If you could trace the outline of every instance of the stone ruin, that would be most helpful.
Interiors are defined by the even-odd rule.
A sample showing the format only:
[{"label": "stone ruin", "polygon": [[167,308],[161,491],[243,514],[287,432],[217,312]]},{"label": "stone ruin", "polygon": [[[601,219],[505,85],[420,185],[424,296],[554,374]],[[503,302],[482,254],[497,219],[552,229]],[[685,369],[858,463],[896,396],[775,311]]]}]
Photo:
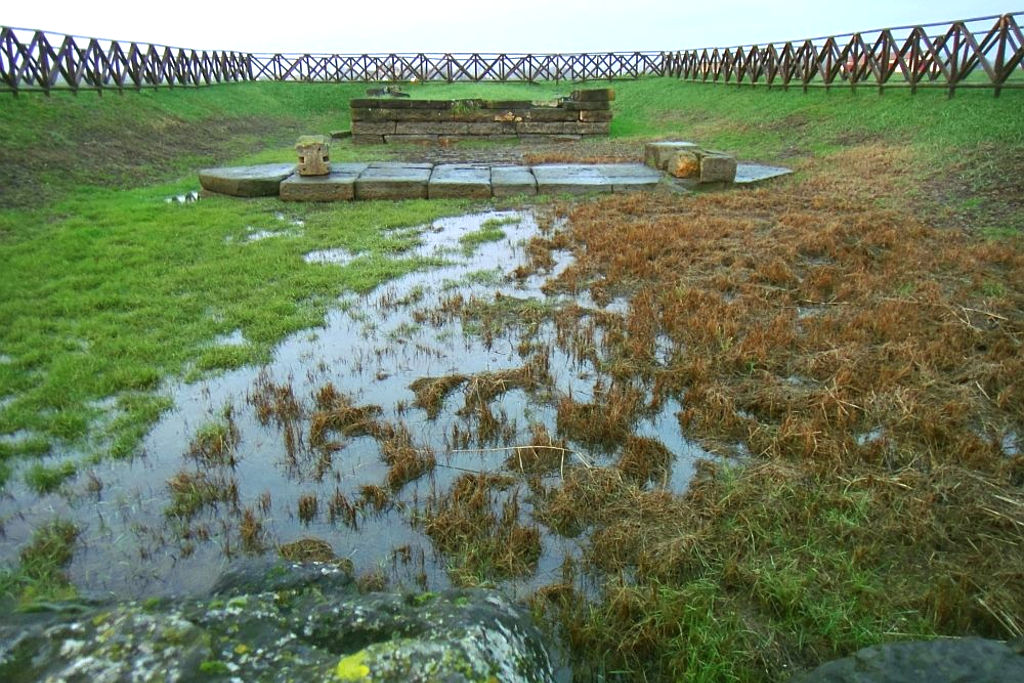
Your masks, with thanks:
[{"label": "stone ruin", "polygon": [[615,97],[613,88],[576,90],[570,96],[553,103],[536,103],[529,101],[502,101],[477,99],[443,100],[372,98],[350,100],[353,144],[415,143],[445,143],[461,140],[549,140],[568,141],[609,134],[612,117],[610,103]]},{"label": "stone ruin", "polygon": [[675,141],[647,143],[644,148],[644,163],[649,166],[690,184],[705,186],[730,184],[736,181],[738,166],[736,158],[725,153],[705,149],[693,142]]},{"label": "stone ruin", "polygon": [[298,156],[297,173],[302,176],[324,176],[330,174],[329,144],[325,136],[308,135],[300,137],[295,146]]}]

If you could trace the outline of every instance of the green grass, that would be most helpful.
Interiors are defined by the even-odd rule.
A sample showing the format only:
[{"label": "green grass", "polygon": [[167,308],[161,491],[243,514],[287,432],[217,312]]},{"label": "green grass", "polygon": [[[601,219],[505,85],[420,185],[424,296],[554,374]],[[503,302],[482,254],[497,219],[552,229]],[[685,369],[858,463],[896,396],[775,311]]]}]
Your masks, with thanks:
[{"label": "green grass", "polygon": [[740,154],[745,158],[777,159],[780,154],[795,149],[821,154],[849,144],[870,139],[899,144],[951,150],[992,143],[1015,145],[1024,144],[1021,109],[1024,91],[1008,90],[996,99],[988,90],[963,90],[950,100],[943,91],[925,90],[913,95],[899,88],[879,95],[876,90],[812,90],[805,94],[796,89],[697,84],[668,79],[615,82],[616,98],[613,107],[612,135],[628,137],[662,137],[676,134]]},{"label": "green grass", "polygon": [[[934,568],[900,563],[898,538],[890,537],[893,513],[885,492],[876,490],[865,480],[854,486],[842,476],[805,477],[786,470],[770,471],[769,485],[756,469],[728,465],[702,486],[690,509],[684,499],[662,500],[656,494],[626,488],[618,492],[632,506],[642,507],[645,496],[651,498],[643,526],[627,512],[596,523],[596,540],[585,558],[610,570],[597,601],[581,601],[576,590],[533,605],[541,614],[556,615],[573,652],[587,654],[575,662],[577,679],[670,680],[719,681],[786,680],[787,671],[841,656],[888,638],[931,638],[943,630],[937,618],[921,608],[937,580]],[[631,565],[637,568],[630,580],[615,572]],[[926,527],[935,520],[916,520]]]},{"label": "green grass", "polygon": [[79,533],[79,528],[69,520],[57,519],[35,531],[31,542],[21,550],[19,565],[13,569],[0,567],[0,598],[17,595],[17,604],[24,609],[35,603],[42,603],[73,598],[77,593],[65,574],[65,569],[71,560],[75,541]]},{"label": "green grass", "polygon": [[459,238],[459,242],[463,246],[463,250],[466,255],[470,254],[479,246],[486,243],[500,241],[506,237],[506,233],[498,227],[482,225],[480,229],[466,233]]},{"label": "green grass", "polygon": [[76,474],[76,465],[72,462],[66,461],[54,466],[49,466],[39,463],[35,463],[28,468],[25,473],[26,484],[34,491],[40,494],[50,493],[58,489],[62,483]]},{"label": "green grass", "polygon": [[[427,264],[403,255],[415,238],[385,234],[383,227],[421,224],[462,209],[465,203],[416,201],[381,205],[362,203],[328,207],[297,205],[283,209],[307,222],[301,235],[246,242],[246,226],[276,227],[283,207],[275,200],[208,199],[188,205],[166,205],[164,197],[194,185],[194,179],[121,192],[94,190],[42,208],[0,213],[0,224],[9,236],[0,243],[0,262],[11,276],[0,281],[0,346],[11,361],[0,366],[0,395],[13,397],[0,412],[0,433],[23,436],[4,445],[4,457],[41,453],[43,442],[64,442],[125,456],[167,403],[155,397],[164,378],[192,377],[266,360],[273,345],[293,331],[319,326],[329,305],[343,292],[365,291],[382,282]],[[341,246],[361,256],[345,267],[304,263],[302,255],[314,249]],[[215,345],[214,338],[240,330],[247,342],[242,345]],[[98,404],[109,399],[115,404],[114,412]]]}]

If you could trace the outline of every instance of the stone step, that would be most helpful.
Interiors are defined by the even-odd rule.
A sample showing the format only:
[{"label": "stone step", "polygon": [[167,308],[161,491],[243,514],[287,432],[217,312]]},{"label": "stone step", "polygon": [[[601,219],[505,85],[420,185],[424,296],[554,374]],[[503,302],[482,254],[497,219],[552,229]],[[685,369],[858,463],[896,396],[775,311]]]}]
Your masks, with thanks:
[{"label": "stone step", "polygon": [[431,174],[428,185],[428,198],[432,199],[441,198],[488,198],[492,197],[491,184],[491,171],[489,167],[477,165],[440,164],[435,166]]},{"label": "stone step", "polygon": [[[303,176],[296,172],[295,164],[272,164],[246,167],[206,169],[200,172],[200,181],[205,191],[243,197],[279,195],[283,201],[327,201],[424,199],[509,197],[519,195],[613,193],[654,189],[666,178],[663,172],[640,163],[608,164],[547,164],[531,166],[413,163],[382,161],[369,163],[331,163],[329,174],[321,176]],[[724,179],[718,183],[703,183],[707,187],[732,184],[725,177],[735,174],[735,183],[754,183],[789,173],[790,169],[736,163],[732,158],[706,152],[701,155],[701,163],[729,166],[715,172]]]},{"label": "stone step", "polygon": [[295,173],[280,183],[280,198],[285,201],[334,201],[355,199],[355,180],[369,167],[368,163],[332,163],[329,175],[323,176],[305,176]]},{"label": "stone step", "polygon": [[280,183],[295,171],[296,163],[278,163],[251,166],[214,168],[201,170],[199,176],[201,187],[206,191],[233,196],[244,197],[278,196]]},{"label": "stone step", "polygon": [[374,162],[355,179],[355,198],[360,200],[375,199],[426,199],[429,180],[433,169],[433,163]]}]

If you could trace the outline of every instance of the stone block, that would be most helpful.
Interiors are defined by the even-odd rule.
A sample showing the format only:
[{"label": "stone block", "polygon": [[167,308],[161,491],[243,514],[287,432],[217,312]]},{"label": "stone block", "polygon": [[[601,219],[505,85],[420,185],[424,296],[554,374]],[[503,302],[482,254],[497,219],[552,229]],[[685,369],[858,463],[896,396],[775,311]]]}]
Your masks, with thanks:
[{"label": "stone block", "polygon": [[583,89],[573,91],[571,96],[573,100],[577,101],[600,102],[605,102],[615,100],[615,94],[614,89],[608,88],[601,89]]},{"label": "stone block", "polygon": [[370,109],[360,109],[351,111],[351,118],[354,123],[358,121],[394,121],[396,112],[401,111],[399,110],[376,108]]},{"label": "stone block", "polygon": [[750,163],[738,163],[736,175],[734,182],[737,184],[753,184],[792,173],[792,170],[784,167],[769,166],[760,164]]},{"label": "stone block", "polygon": [[354,99],[350,101],[350,109],[360,109],[379,108],[384,107],[392,109],[429,109],[446,110],[452,108],[453,102],[449,100],[429,100],[407,99],[389,99],[385,100],[377,99]]},{"label": "stone block", "polygon": [[318,176],[327,175],[330,171],[329,146],[327,137],[316,135],[314,136],[301,136],[295,145],[295,149],[298,155],[298,174],[305,176]]},{"label": "stone block", "polygon": [[516,124],[516,132],[520,134],[566,134],[564,133],[576,134],[575,126],[579,124],[576,122],[543,122],[525,121],[520,123]]},{"label": "stone block", "polygon": [[706,154],[701,157],[700,164],[700,181],[702,184],[719,182],[728,183],[732,183],[735,179],[737,168],[737,163],[735,158],[731,156],[723,154]]},{"label": "stone block", "polygon": [[564,133],[584,135],[608,135],[610,132],[610,122],[577,122],[565,124]]},{"label": "stone block", "polygon": [[512,122],[491,121],[487,122],[473,122],[466,124],[468,126],[467,131],[467,135],[507,135],[516,133],[516,124]]},{"label": "stone block", "polygon": [[578,112],[580,121],[589,122],[610,122],[614,116],[611,111],[600,111],[587,110]]},{"label": "stone block", "polygon": [[384,136],[385,142],[389,144],[436,144],[439,139],[439,135],[425,135],[410,134],[400,135],[397,134]]},{"label": "stone block", "polygon": [[535,108],[528,111],[522,117],[524,121],[543,122],[570,122],[579,120],[580,113],[578,112],[556,107],[545,107],[543,108]]},{"label": "stone block", "polygon": [[444,121],[451,120],[451,112],[443,110],[421,109],[409,109],[407,110],[383,110],[387,113],[390,120],[402,122],[421,122]]},{"label": "stone block", "polygon": [[661,173],[643,164],[637,163],[623,163],[621,164],[597,164],[593,166],[612,186],[612,192],[624,192],[648,189],[652,189],[659,185],[662,179]]},{"label": "stone block", "polygon": [[371,145],[384,144],[385,140],[384,135],[372,135],[352,134],[352,141],[353,145]]},{"label": "stone block", "polygon": [[497,110],[491,110],[490,113],[489,121],[508,123],[516,123],[524,120],[523,111],[525,110],[507,110],[503,111]]},{"label": "stone block", "polygon": [[559,107],[571,111],[598,111],[611,109],[609,101],[576,101],[568,100],[559,103]]},{"label": "stone block", "polygon": [[353,134],[351,129],[345,130],[344,128],[339,130],[334,130],[330,132],[330,137],[333,139],[345,139],[350,138]]},{"label": "stone block", "polygon": [[670,155],[676,152],[685,150],[699,153],[700,149],[696,143],[680,141],[669,141],[665,142],[658,142],[646,143],[644,147],[644,161],[647,165],[662,171],[666,170],[668,161]]},{"label": "stone block", "polygon": [[700,177],[701,173],[701,156],[698,151],[682,149],[668,154],[666,165],[664,170],[675,178],[688,179],[696,179]]},{"label": "stone block", "polygon": [[380,162],[372,164],[358,176],[355,182],[355,198],[364,200],[381,199],[422,199],[427,197],[427,188],[433,166],[429,164],[415,164],[396,162]]},{"label": "stone block", "polygon": [[599,192],[612,192],[613,184],[598,169],[590,165],[540,165],[531,167],[537,182],[538,193],[545,194],[585,194]]},{"label": "stone block", "polygon": [[[413,109],[442,110],[450,110],[455,106],[457,101],[447,100],[429,100],[411,99],[404,101],[405,107]],[[468,102],[476,102],[472,100]]]},{"label": "stone block", "polygon": [[392,132],[397,135],[467,135],[469,123],[464,123],[448,121],[439,121],[426,123],[420,122],[407,122],[401,121],[396,123],[396,128]]},{"label": "stone block", "polygon": [[285,201],[347,201],[355,198],[354,185],[355,181],[360,174],[368,168],[368,163],[336,163],[332,165],[330,174],[323,176],[303,176],[295,173],[280,184],[280,198]]},{"label": "stone block", "polygon": [[352,125],[352,134],[357,135],[379,135],[392,134],[396,132],[396,123],[393,121],[354,121]]},{"label": "stone block", "polygon": [[384,161],[377,161],[369,163],[368,169],[390,169],[398,167],[403,167],[409,169],[424,169],[429,171],[433,169],[434,164],[430,162],[406,162]]},{"label": "stone block", "polygon": [[491,185],[493,197],[504,197],[522,195],[537,195],[537,181],[529,166],[496,166],[491,168]]},{"label": "stone block", "polygon": [[488,167],[475,165],[439,164],[433,168],[428,184],[428,198],[491,198],[491,173]]},{"label": "stone block", "polygon": [[202,188],[206,191],[233,196],[242,197],[276,196],[279,192],[280,183],[295,172],[296,166],[293,162],[248,166],[204,169],[199,172],[199,180]]},{"label": "stone block", "polygon": [[443,120],[448,120],[458,122],[483,122],[494,121],[502,112],[490,109],[470,109],[468,110],[453,110],[448,112],[444,112]]},{"label": "stone block", "polygon": [[479,106],[485,109],[514,110],[521,109],[519,110],[529,109],[533,104],[529,101],[497,100],[481,100]]}]

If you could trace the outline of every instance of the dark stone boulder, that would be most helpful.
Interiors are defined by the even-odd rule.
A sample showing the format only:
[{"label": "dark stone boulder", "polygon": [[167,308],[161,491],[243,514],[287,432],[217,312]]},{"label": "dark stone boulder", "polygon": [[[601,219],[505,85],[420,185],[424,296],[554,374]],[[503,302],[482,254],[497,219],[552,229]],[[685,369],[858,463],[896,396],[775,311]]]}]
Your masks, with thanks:
[{"label": "dark stone boulder", "polygon": [[493,680],[535,682],[554,680],[547,652],[528,616],[498,592],[476,590],[404,595],[379,593],[359,594],[347,569],[331,563],[295,564],[250,562],[234,568],[217,584],[213,598],[127,602],[101,605],[57,606],[47,613],[0,615],[0,680],[11,683],[51,680],[80,681],[387,681],[432,680],[457,681]]},{"label": "dark stone boulder", "polygon": [[792,678],[792,683],[1005,683],[1011,681],[1024,681],[1024,643],[1010,644],[979,638],[964,638],[892,643],[865,648],[848,657],[825,663],[812,671]]}]

